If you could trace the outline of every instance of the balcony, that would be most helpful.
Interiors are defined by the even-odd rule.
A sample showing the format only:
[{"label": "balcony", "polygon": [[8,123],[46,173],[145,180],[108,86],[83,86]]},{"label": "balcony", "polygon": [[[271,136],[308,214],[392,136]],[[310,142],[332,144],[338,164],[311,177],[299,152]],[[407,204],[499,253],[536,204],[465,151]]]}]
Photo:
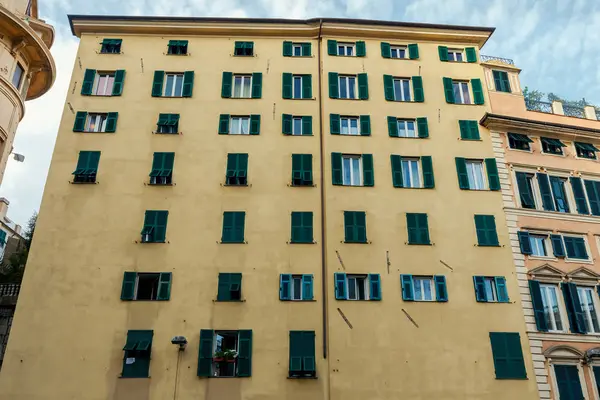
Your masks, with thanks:
[{"label": "balcony", "polygon": [[591,120],[600,120],[600,109],[596,109],[592,106],[578,107],[565,105],[559,101],[547,102],[528,99],[526,97],[525,101],[526,109],[529,111],[533,111],[545,113]]},{"label": "balcony", "polygon": [[504,64],[510,65],[514,66],[515,65],[513,60],[511,59],[485,55],[481,54],[480,57],[481,62],[494,61]]},{"label": "balcony", "polygon": [[9,283],[7,284],[0,284],[0,306],[8,306],[15,305],[17,301],[18,296],[20,292],[21,284]]}]

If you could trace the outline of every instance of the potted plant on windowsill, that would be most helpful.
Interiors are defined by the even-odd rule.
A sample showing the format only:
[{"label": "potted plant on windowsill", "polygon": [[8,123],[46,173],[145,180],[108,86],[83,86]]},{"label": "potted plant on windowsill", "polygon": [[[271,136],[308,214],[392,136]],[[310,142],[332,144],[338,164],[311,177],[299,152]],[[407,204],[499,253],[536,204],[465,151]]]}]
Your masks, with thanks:
[{"label": "potted plant on windowsill", "polygon": [[237,352],[238,351],[226,349],[228,350],[219,350],[215,352],[213,359],[213,361],[218,362],[230,362],[230,363],[234,362],[237,357]]}]

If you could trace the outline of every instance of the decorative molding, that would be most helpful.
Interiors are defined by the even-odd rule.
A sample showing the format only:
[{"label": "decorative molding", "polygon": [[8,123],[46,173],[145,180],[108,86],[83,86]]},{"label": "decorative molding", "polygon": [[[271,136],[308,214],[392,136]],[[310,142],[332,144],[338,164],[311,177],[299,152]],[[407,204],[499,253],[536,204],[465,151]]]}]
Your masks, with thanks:
[{"label": "decorative molding", "polygon": [[542,332],[537,331],[533,332],[529,332],[528,335],[531,340],[550,341],[563,342],[580,343],[594,343],[600,345],[600,335],[586,334],[559,333]]},{"label": "decorative molding", "polygon": [[554,359],[561,358],[575,359],[580,360],[584,358],[584,353],[573,347],[566,345],[556,345],[545,350],[543,353],[545,357]]},{"label": "decorative molding", "polygon": [[597,273],[585,267],[581,267],[573,271],[572,271],[566,275],[569,280],[577,283],[588,284],[592,284],[596,285],[596,284],[600,283],[600,274]]},{"label": "decorative molding", "polygon": [[549,264],[545,264],[535,268],[529,271],[528,274],[533,278],[531,279],[536,279],[540,278],[543,280],[550,281],[554,283],[560,282],[565,280],[567,276],[564,272],[554,267]]},{"label": "decorative molding", "polygon": [[575,222],[583,222],[596,224],[600,224],[600,217],[596,216],[588,216],[576,214],[537,210],[525,209],[514,207],[507,206],[505,205],[504,209],[507,214],[522,216],[527,216],[548,219],[561,220]]}]

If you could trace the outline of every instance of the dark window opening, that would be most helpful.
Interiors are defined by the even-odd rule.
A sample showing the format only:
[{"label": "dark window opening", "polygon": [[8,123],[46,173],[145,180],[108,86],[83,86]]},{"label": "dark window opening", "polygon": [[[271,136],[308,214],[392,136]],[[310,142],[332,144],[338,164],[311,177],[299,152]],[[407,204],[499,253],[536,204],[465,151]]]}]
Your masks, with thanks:
[{"label": "dark window opening", "polygon": [[159,280],[160,275],[157,273],[138,273],[137,290],[135,300],[157,300]]},{"label": "dark window opening", "polygon": [[253,42],[235,42],[234,55],[237,56],[253,56]]},{"label": "dark window opening", "polygon": [[563,152],[562,147],[564,147],[564,145],[560,140],[556,139],[548,138],[543,138],[542,136],[541,140],[543,153],[558,155],[563,155]]},{"label": "dark window opening", "polygon": [[73,180],[74,183],[95,183],[96,181],[96,173],[94,172],[95,173],[85,174],[75,174]]},{"label": "dark window opening", "polygon": [[596,158],[596,152],[599,151],[594,145],[587,143],[583,143],[575,142],[575,145],[577,157],[582,158],[595,160]]},{"label": "dark window opening", "polygon": [[101,49],[101,53],[106,54],[119,54],[121,51],[121,45],[122,43],[121,39],[104,39],[102,43]]},{"label": "dark window opening", "polygon": [[150,177],[150,184],[153,185],[171,185],[172,183],[172,175],[167,175],[169,176],[154,176]]},{"label": "dark window opening", "polygon": [[530,144],[532,141],[527,135],[509,133],[508,136],[509,146],[511,149],[515,149],[527,151],[531,150]]},{"label": "dark window opening", "polygon": [[239,332],[235,331],[215,331],[215,350],[213,355],[214,367],[214,376],[219,377],[236,377],[236,369],[238,350],[238,346]]}]

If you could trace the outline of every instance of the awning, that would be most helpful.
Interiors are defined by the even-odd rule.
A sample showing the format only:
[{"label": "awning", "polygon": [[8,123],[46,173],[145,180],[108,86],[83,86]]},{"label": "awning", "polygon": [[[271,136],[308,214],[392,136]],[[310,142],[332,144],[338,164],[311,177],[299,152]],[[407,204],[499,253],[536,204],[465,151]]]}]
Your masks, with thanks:
[{"label": "awning", "polygon": [[532,143],[533,141],[527,135],[514,133],[508,133],[509,138],[514,139],[512,140],[519,141],[528,143]]},{"label": "awning", "polygon": [[595,152],[600,151],[600,150],[593,145],[588,143],[575,142],[575,146],[576,148],[584,151],[588,151]]},{"label": "awning", "polygon": [[552,138],[541,137],[542,144],[543,143],[550,145],[562,147],[568,147],[560,141],[560,140]]}]

